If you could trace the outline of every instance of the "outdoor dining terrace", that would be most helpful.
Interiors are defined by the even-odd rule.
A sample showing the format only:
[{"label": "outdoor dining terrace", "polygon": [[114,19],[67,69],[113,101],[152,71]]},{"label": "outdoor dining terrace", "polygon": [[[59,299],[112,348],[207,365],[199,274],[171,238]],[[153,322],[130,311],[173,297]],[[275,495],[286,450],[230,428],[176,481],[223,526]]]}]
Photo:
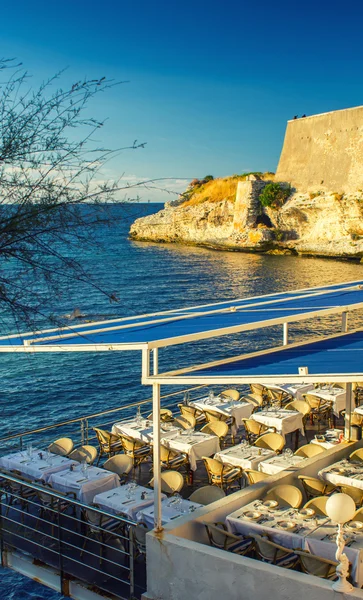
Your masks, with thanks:
[{"label": "outdoor dining terrace", "polygon": [[[31,556],[34,564],[55,570],[60,581],[59,589],[67,590],[70,585],[91,586],[94,594],[106,592],[122,598],[139,597],[146,589],[146,533],[154,527],[153,470],[152,466],[153,432],[150,400],[138,404],[25,433],[14,434],[2,440],[3,453],[0,458],[2,523],[1,530],[3,564]],[[168,395],[162,399],[161,421],[162,441],[162,522],[165,527],[176,527],[180,521],[193,528],[200,523],[199,512],[216,505],[226,506],[223,521],[227,533],[222,545],[237,541],[227,535],[246,535],[251,529],[263,532],[267,527],[255,520],[242,519],[238,513],[234,522],[233,512],[255,511],[256,492],[253,501],[236,505],[235,496],[260,489],[261,484],[292,471],[300,470],[314,458],[328,454],[330,449],[345,451],[351,446],[338,441],[343,432],[344,388],[327,385],[318,387],[297,385],[285,388],[251,386],[238,390],[197,387]],[[213,532],[204,525],[196,530],[198,543],[215,546]],[[333,425],[334,399],[340,402],[335,425],[324,437],[319,433]],[[305,399],[324,397],[319,407],[311,399],[312,407]],[[355,399],[360,403],[361,389],[356,387]],[[361,423],[358,406],[356,422]],[[363,487],[363,467],[359,473]],[[290,518],[288,511],[279,517]],[[258,518],[266,518],[262,511]],[[258,557],[253,549],[254,561]],[[268,517],[273,516],[270,507]]]}]

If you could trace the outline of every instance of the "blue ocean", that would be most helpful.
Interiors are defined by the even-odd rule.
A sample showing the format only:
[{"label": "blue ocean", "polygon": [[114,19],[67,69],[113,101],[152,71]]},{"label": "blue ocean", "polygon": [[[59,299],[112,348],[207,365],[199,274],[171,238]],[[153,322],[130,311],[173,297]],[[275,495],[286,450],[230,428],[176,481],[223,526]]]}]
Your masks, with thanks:
[{"label": "blue ocean", "polygon": [[[111,208],[117,218],[111,227],[101,227],[96,233],[98,243],[92,248],[86,248],[79,258],[100,287],[116,294],[120,302],[111,304],[94,286],[89,288],[80,285],[68,286],[60,299],[49,302],[50,312],[60,316],[77,308],[90,319],[112,318],[158,311],[286,290],[361,279],[363,274],[363,265],[335,260],[213,251],[199,247],[135,242],[128,240],[129,226],[137,218],[160,210],[160,204],[119,204]],[[30,429],[79,416],[93,413],[148,398],[151,391],[140,385],[140,357],[137,352],[122,353],[85,353],[18,355],[1,353],[0,384],[2,419],[2,435]],[[160,368],[186,365],[236,354],[281,340],[281,328],[271,328],[270,332],[261,331],[254,335],[237,335],[171,348],[160,352]],[[0,576],[0,600],[37,599],[59,600],[60,595],[10,571],[2,570]],[[333,318],[315,322],[313,334],[323,333],[337,326]],[[2,312],[1,329],[2,334],[18,330],[11,316]],[[308,335],[311,322],[292,328],[292,336]]]}]

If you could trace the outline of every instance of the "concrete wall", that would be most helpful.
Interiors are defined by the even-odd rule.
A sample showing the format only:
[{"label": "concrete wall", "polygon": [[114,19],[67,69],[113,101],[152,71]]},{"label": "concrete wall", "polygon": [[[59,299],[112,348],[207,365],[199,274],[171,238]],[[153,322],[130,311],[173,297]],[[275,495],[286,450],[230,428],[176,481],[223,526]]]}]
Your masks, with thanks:
[{"label": "concrete wall", "polygon": [[[264,481],[232,494],[221,500],[203,508],[179,520],[177,525],[170,523],[159,536],[152,533],[147,535],[147,593],[144,597],[154,600],[227,600],[263,600],[267,598],[303,600],[341,600],[343,596],[333,592],[329,582],[304,574],[264,564],[256,560],[231,554],[207,545],[205,529],[201,521],[213,522],[224,521],[227,515],[253,500],[264,495],[269,488],[281,483],[288,483],[299,485],[297,476],[301,474],[315,476],[320,469],[347,456],[355,449],[363,446],[363,441],[341,445],[304,462],[304,467],[277,474]],[[347,597],[363,599],[363,591],[355,588]]]},{"label": "concrete wall", "polygon": [[294,120],[288,122],[282,151],[275,180],[289,182],[299,191],[327,191],[341,193],[351,193],[363,188],[363,106],[336,111]]}]

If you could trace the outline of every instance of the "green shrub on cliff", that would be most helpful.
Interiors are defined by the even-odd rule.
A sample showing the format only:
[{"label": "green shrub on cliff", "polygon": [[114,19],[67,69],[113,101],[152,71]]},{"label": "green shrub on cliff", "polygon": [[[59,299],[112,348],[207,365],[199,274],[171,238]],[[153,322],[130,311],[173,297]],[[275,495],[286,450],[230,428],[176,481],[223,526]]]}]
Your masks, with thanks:
[{"label": "green shrub on cliff", "polygon": [[270,207],[276,209],[280,208],[285,202],[291,193],[291,187],[278,183],[268,183],[263,189],[259,197],[260,202],[262,206],[266,207]]}]

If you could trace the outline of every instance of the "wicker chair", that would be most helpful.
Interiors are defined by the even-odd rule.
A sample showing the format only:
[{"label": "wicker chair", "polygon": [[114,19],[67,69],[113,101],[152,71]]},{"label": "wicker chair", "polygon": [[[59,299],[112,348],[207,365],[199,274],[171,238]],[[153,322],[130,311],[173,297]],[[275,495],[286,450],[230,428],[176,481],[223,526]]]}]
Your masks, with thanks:
[{"label": "wicker chair", "polygon": [[98,464],[102,456],[106,455],[109,458],[118,452],[121,452],[123,448],[121,440],[119,435],[112,434],[111,432],[95,427],[94,430],[96,434],[99,446],[99,458],[97,464]]},{"label": "wicker chair", "polygon": [[235,400],[233,401],[238,401],[240,398],[240,394],[237,390],[233,389],[228,389],[221,392],[220,396],[225,398]]},{"label": "wicker chair", "polygon": [[135,469],[138,465],[140,467],[141,463],[148,460],[151,455],[151,448],[149,445],[137,440],[132,439],[125,436],[121,436],[121,440],[123,449],[125,454],[133,459],[133,466]]},{"label": "wicker chair", "polygon": [[244,472],[247,477],[247,478],[249,485],[252,485],[261,481],[263,481],[269,477],[270,475],[267,474],[262,472],[251,469],[245,469]]},{"label": "wicker chair", "polygon": [[216,486],[211,485],[207,485],[200,488],[194,491],[188,499],[190,501],[204,505],[207,505],[221,499],[225,497],[225,492],[220,488]]},{"label": "wicker chair", "polygon": [[328,422],[329,427],[332,427],[333,423],[332,408],[332,403],[311,394],[303,394],[304,399],[309,405],[311,410],[310,412],[310,416],[312,423],[317,422],[318,426],[318,433],[320,430],[320,426],[322,421],[324,420]]},{"label": "wicker chair", "polygon": [[325,449],[320,446],[316,444],[307,444],[305,445],[300,447],[293,455],[298,456],[306,458],[310,458],[323,453],[325,452]]},{"label": "wicker chair", "polygon": [[285,506],[289,506],[293,508],[300,508],[303,498],[300,489],[292,485],[285,484],[281,484],[274,487],[267,491],[265,498],[267,500],[276,500],[280,507]]},{"label": "wicker chair", "polygon": [[191,406],[182,404],[178,404],[178,407],[180,411],[182,416],[191,416],[196,419],[196,424],[199,425],[205,422],[206,420],[204,412],[195,408]]},{"label": "wicker chair", "polygon": [[264,562],[274,565],[290,569],[294,568],[299,561],[299,559],[296,552],[281,545],[275,543],[270,540],[267,535],[252,534],[252,536],[255,541],[255,550],[258,558]]},{"label": "wicker chair", "polygon": [[72,451],[68,456],[68,458],[80,462],[86,461],[89,464],[93,464],[93,463],[97,457],[98,451],[94,446],[88,445],[84,445]]},{"label": "wicker chair", "polygon": [[60,438],[55,441],[51,443],[48,447],[49,452],[62,456],[68,456],[72,451],[74,447],[74,445],[73,441],[69,438]]},{"label": "wicker chair", "polygon": [[301,482],[303,486],[305,492],[308,499],[317,497],[325,495],[329,496],[332,492],[336,491],[336,487],[319,479],[303,475],[299,475],[298,478]]},{"label": "wicker chair", "polygon": [[[184,483],[184,479],[182,475],[177,471],[171,470],[169,471],[165,471],[161,473],[161,491],[167,494],[173,495],[174,494],[180,492],[183,487]],[[152,487],[154,487],[154,479],[153,477],[149,484]]]},{"label": "wicker chair", "polygon": [[267,426],[252,419],[242,418],[242,422],[244,426],[246,434],[249,444],[253,444],[260,436],[272,430]]},{"label": "wicker chair", "polygon": [[349,455],[349,460],[352,462],[357,462],[362,463],[363,461],[363,448],[360,448],[356,450]]},{"label": "wicker chair", "polygon": [[280,408],[294,400],[293,397],[289,394],[283,390],[278,390],[270,388],[267,391],[269,402],[272,406]]},{"label": "wicker chair", "polygon": [[239,486],[241,489],[243,470],[239,467],[234,467],[223,463],[215,459],[207,457],[202,457],[206,468],[210,484],[215,485],[223,489],[228,489],[239,479]]},{"label": "wicker chair", "polygon": [[118,475],[122,483],[125,482],[129,474],[133,467],[133,461],[132,457],[125,454],[119,454],[110,458],[104,463],[103,468]]},{"label": "wicker chair", "polygon": [[254,442],[254,446],[258,447],[263,448],[269,449],[279,454],[285,445],[285,441],[282,435],[278,433],[266,433],[260,437]]},{"label": "wicker chair", "polygon": [[201,430],[201,432],[211,435],[215,435],[219,438],[221,446],[223,445],[225,438],[228,433],[228,424],[222,421],[213,421],[205,425]]},{"label": "wicker chair", "polygon": [[163,445],[160,445],[160,457],[161,467],[168,469],[177,470],[182,467],[185,467],[188,474],[190,471],[190,466],[189,459],[187,454],[170,449]]},{"label": "wicker chair", "polygon": [[362,506],[363,500],[363,490],[355,487],[354,486],[344,485],[340,485],[340,491],[350,496],[354,501],[357,507],[359,508]]},{"label": "wicker chair", "polygon": [[251,404],[254,407],[252,412],[254,412],[259,408],[261,408],[264,404],[263,398],[260,396],[256,394],[244,394],[242,398],[242,400],[247,402]]},{"label": "wicker chair", "polygon": [[99,562],[100,566],[102,565],[105,548],[112,542],[116,549],[124,551],[123,543],[124,537],[127,537],[124,524],[117,520],[106,516],[94,511],[91,509],[82,509],[82,518],[84,523],[85,529],[84,541],[80,557],[81,560],[88,540],[92,538],[96,539],[99,543],[99,549],[100,555]]},{"label": "wicker chair", "polygon": [[359,521],[363,522],[363,506],[362,508],[357,509],[352,520],[353,521]]},{"label": "wicker chair", "polygon": [[309,415],[311,411],[311,407],[310,406],[307,402],[303,400],[298,400],[296,399],[286,404],[285,409],[286,410],[294,410],[302,414],[303,420],[302,418],[303,423],[304,433],[305,437],[307,437],[306,430],[306,423],[308,416]]},{"label": "wicker chair", "polygon": [[[172,422],[173,420],[173,414],[171,410],[169,409],[161,408],[160,411],[160,421],[163,422]],[[153,413],[151,413],[147,416],[147,420],[152,420],[153,418]]]},{"label": "wicker chair", "polygon": [[320,557],[317,556],[305,551],[295,550],[296,554],[299,558],[302,571],[308,574],[325,579],[332,580],[337,577],[336,572],[336,567],[338,566],[338,562],[337,562]]},{"label": "wicker chair", "polygon": [[196,419],[190,414],[186,414],[181,416],[174,419],[173,424],[176,428],[177,427],[181,429],[187,429],[194,428],[196,425]]},{"label": "wicker chair", "polygon": [[247,555],[254,549],[254,540],[251,538],[235,535],[229,532],[228,531],[224,523],[220,522],[212,523],[203,522],[206,529],[210,545],[217,548],[241,555]]},{"label": "wicker chair", "polygon": [[316,515],[325,516],[327,516],[326,508],[326,504],[329,498],[329,496],[324,495],[326,496],[321,496],[315,497],[308,501],[304,506],[304,508],[309,508],[314,510]]},{"label": "wicker chair", "polygon": [[235,437],[233,431],[236,430],[236,424],[234,416],[228,416],[220,412],[208,410],[204,411],[206,418],[207,422],[210,423],[216,421],[222,421],[226,423],[231,431],[231,436],[232,442],[234,445]]}]

